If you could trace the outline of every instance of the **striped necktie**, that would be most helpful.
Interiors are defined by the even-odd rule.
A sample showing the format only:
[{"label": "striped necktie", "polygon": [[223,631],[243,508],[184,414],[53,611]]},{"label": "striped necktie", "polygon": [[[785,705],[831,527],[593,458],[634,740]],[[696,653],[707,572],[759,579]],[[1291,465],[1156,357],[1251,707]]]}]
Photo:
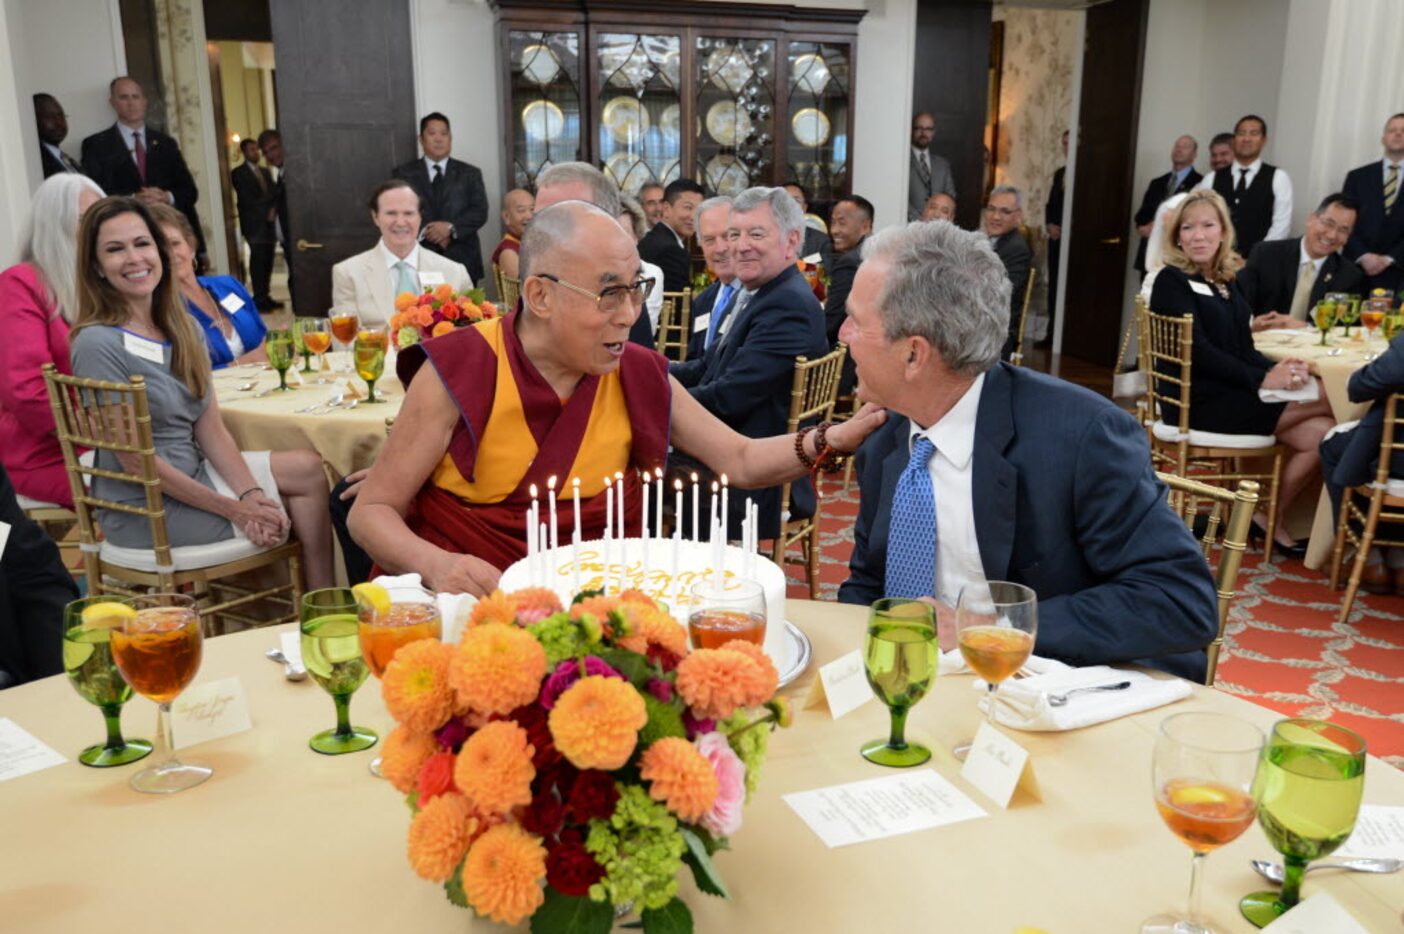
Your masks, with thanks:
[{"label": "striped necktie", "polygon": [[926,436],[917,436],[913,440],[909,463],[899,478],[893,495],[886,563],[884,596],[914,598],[936,595],[937,532],[934,489],[927,465],[935,452],[935,445]]},{"label": "striped necktie", "polygon": [[1386,179],[1384,185],[1384,202],[1385,212],[1389,212],[1397,199],[1399,176],[1399,164],[1391,163],[1388,167]]}]

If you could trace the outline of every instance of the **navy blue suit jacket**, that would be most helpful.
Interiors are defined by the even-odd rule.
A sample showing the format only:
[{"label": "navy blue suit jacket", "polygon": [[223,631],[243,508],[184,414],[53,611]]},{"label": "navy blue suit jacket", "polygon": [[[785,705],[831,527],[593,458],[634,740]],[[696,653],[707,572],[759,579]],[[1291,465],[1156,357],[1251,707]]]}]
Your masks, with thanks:
[{"label": "navy blue suit jacket", "polygon": [[[1341,488],[1359,485],[1372,481],[1378,466],[1378,457],[1388,396],[1396,392],[1404,392],[1404,335],[1397,336],[1384,353],[1352,375],[1348,383],[1348,396],[1352,402],[1375,402],[1354,430],[1336,436],[1323,443],[1323,455],[1329,445],[1335,449],[1330,456],[1323,456],[1324,462],[1333,465],[1327,478],[1330,485]],[[1404,455],[1396,453],[1389,472],[1394,476],[1404,476]]]},{"label": "navy blue suit jacket", "polygon": [[1383,194],[1384,170],[1382,160],[1374,161],[1349,171],[1343,186],[1343,194],[1359,202],[1360,210],[1344,253],[1357,262],[1361,254],[1370,252],[1388,255],[1394,259],[1394,263],[1377,276],[1369,278],[1368,287],[1396,288],[1404,278],[1404,197],[1398,197],[1388,214],[1384,211]]},{"label": "navy blue suit jacket", "polygon": [[[1088,390],[1030,370],[1000,363],[986,373],[978,409],[973,462],[972,504],[981,561],[987,579],[1020,582],[1037,591],[1040,617],[1035,652],[1076,665],[1137,662],[1190,678],[1203,678],[1206,666],[1205,648],[1217,633],[1217,603],[1207,563],[1183,523],[1166,504],[1166,489],[1154,478],[1146,436],[1132,416]],[[864,443],[856,459],[862,501],[848,579],[839,590],[840,602],[867,604],[883,596],[893,490],[909,459],[909,420],[890,412],[889,421]]]}]

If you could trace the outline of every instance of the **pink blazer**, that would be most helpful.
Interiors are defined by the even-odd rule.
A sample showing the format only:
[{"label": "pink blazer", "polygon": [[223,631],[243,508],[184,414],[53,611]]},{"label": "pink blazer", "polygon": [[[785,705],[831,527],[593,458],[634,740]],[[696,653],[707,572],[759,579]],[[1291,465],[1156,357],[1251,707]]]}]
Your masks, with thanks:
[{"label": "pink blazer", "polygon": [[72,500],[41,369],[43,364],[53,362],[61,373],[70,374],[68,326],[47,297],[34,266],[19,263],[0,273],[0,387],[0,459],[17,492],[31,498],[72,508]]}]

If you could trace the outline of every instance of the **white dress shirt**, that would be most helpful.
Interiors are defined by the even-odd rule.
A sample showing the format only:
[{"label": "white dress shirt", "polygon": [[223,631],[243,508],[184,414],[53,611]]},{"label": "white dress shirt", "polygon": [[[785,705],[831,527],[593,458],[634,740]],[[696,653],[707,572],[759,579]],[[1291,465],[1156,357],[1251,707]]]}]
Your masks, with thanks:
[{"label": "white dress shirt", "polygon": [[[1271,222],[1263,240],[1287,239],[1290,235],[1293,193],[1291,179],[1281,166],[1275,168],[1272,182],[1273,204]],[[1244,179],[1246,186],[1251,186],[1263,164],[1261,157],[1246,166],[1235,161],[1230,167],[1231,188],[1237,187],[1241,175]],[[1210,172],[1196,185],[1196,189],[1212,189],[1216,172]]]},{"label": "white dress shirt", "polygon": [[407,256],[402,259],[396,256],[385,244],[383,238],[377,243],[385,262],[392,296],[399,294],[399,272],[396,268],[397,264],[403,262],[409,266],[416,283],[416,292],[422,292],[418,272],[419,265],[420,247],[416,244]]},{"label": "white dress shirt", "polygon": [[1388,182],[1390,166],[1398,166],[1397,184],[1404,186],[1404,161],[1397,163],[1392,162],[1387,158],[1381,159],[1382,184]]},{"label": "white dress shirt", "polygon": [[435,174],[434,170],[436,166],[439,167],[441,174],[446,178],[448,157],[435,161],[426,156],[424,158],[429,179],[432,185]]},{"label": "white dress shirt", "polygon": [[664,287],[662,270],[654,264],[640,260],[642,278],[652,278],[655,284],[646,302],[646,310],[650,319],[653,333],[656,337],[662,308]]},{"label": "white dress shirt", "polygon": [[927,463],[934,494],[937,527],[937,600],[955,608],[962,587],[971,582],[983,582],[985,578],[975,527],[972,486],[973,472],[973,451],[979,403],[985,375],[981,373],[959,401],[935,424],[924,430],[914,423],[910,423],[909,452],[917,436],[922,435],[932,442],[937,451]]}]

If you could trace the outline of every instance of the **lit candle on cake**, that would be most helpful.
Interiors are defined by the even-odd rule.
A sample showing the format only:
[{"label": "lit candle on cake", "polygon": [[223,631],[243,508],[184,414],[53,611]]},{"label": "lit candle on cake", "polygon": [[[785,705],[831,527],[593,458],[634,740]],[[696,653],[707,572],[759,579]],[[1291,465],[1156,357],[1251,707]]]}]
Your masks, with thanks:
[{"label": "lit candle on cake", "polygon": [[[528,487],[532,502],[528,510],[528,526],[527,531],[528,553],[529,557],[535,556],[538,550],[537,529],[537,524],[539,520],[539,511],[538,488],[534,483]],[[533,562],[529,567],[535,576],[535,566]]]},{"label": "lit candle on cake", "polygon": [[572,485],[574,528],[575,533],[573,539],[577,552],[577,560],[579,544],[583,539],[583,531],[581,521],[580,488],[580,479],[577,477],[572,479]]},{"label": "lit candle on cake", "polygon": [[559,546],[557,515],[556,509],[557,505],[555,488],[557,478],[553,475],[547,479],[549,523],[549,547],[554,550]]},{"label": "lit candle on cake", "polygon": [[663,470],[660,468],[655,468],[657,502],[656,531],[655,537],[659,539],[663,539],[664,505],[664,501],[665,494],[663,476]]},{"label": "lit candle on cake", "polygon": [[693,543],[698,545],[700,538],[699,488],[699,476],[694,471],[691,475],[692,493],[691,503],[692,507]]},{"label": "lit candle on cake", "polygon": [[616,503],[618,511],[617,532],[620,543],[621,561],[618,583],[618,588],[620,592],[626,589],[626,576],[628,561],[628,540],[625,509],[625,498],[623,476],[622,472],[617,471],[615,475],[616,489]]},{"label": "lit candle on cake", "polygon": [[605,482],[606,504],[606,521],[603,542],[603,562],[600,589],[604,592],[608,592],[608,579],[610,566],[613,511],[614,489],[610,482],[610,478],[606,477]]},{"label": "lit candle on cake", "polygon": [[[718,515],[718,493],[719,487],[717,482],[713,481],[711,485],[711,494],[709,515],[713,521]],[[716,542],[712,539],[709,539],[709,543],[714,547]],[[716,527],[712,524],[711,528]]]},{"label": "lit candle on cake", "polygon": [[649,571],[649,558],[650,550],[648,545],[649,521],[649,480],[646,471],[641,478],[642,496],[642,516],[640,530],[642,557],[642,566],[643,584],[641,589],[647,590]]},{"label": "lit candle on cake", "polygon": [[724,545],[728,539],[728,533],[727,535],[729,511],[728,507],[729,503],[729,488],[727,475],[724,472],[721,476],[721,521],[722,531],[721,538]]},{"label": "lit candle on cake", "polygon": [[672,559],[673,575],[675,579],[680,578],[680,558],[681,520],[683,504],[682,479],[675,479],[674,483],[675,491],[675,526],[672,541]]},{"label": "lit candle on cake", "polygon": [[573,582],[573,591],[571,595],[572,599],[581,592],[580,545],[581,542],[579,526],[572,530]]}]

